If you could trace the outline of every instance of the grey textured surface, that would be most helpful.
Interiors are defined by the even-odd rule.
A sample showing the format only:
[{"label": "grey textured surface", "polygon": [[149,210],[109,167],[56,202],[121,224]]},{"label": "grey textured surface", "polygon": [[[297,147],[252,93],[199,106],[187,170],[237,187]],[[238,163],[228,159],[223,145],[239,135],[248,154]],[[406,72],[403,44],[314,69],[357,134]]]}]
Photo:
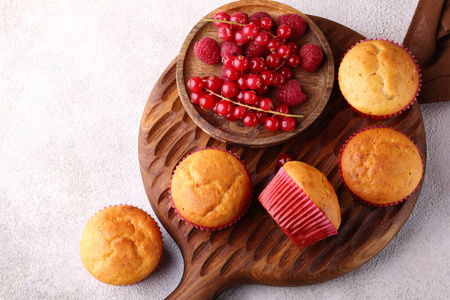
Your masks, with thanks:
[{"label": "grey textured surface", "polygon": [[[165,252],[159,269],[148,279],[136,285],[125,287],[108,286],[91,277],[83,267],[78,253],[79,239],[85,223],[96,211],[111,204],[127,203],[143,208],[154,216],[144,191],[138,164],[137,139],[141,115],[148,96],[158,78],[177,54],[186,35],[198,20],[210,11],[228,2],[219,0],[175,1],[13,1],[1,0],[0,9],[1,42],[0,47],[0,201],[1,207],[0,230],[0,299],[163,299],[178,285],[183,271],[182,258],[176,245],[163,228]],[[427,170],[421,194],[411,216],[391,243],[373,259],[358,269],[333,281],[306,287],[273,287],[257,285],[237,287],[225,292],[219,299],[450,299],[450,198],[449,194],[450,102],[422,105],[428,148]],[[370,38],[379,37],[402,41],[418,1],[387,0],[373,1],[340,0],[318,1],[281,1],[309,14],[320,16],[340,23]]]}]

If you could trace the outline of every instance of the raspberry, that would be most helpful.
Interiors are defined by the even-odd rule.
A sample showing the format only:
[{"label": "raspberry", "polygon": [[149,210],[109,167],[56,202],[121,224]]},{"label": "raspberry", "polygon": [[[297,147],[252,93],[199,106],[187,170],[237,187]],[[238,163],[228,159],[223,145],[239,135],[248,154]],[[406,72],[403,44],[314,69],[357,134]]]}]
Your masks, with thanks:
[{"label": "raspberry", "polygon": [[284,14],[280,16],[279,16],[277,20],[279,26],[285,24],[289,25],[292,29],[292,34],[289,39],[290,41],[295,40],[296,40],[303,35],[306,29],[306,24],[302,17],[298,15],[294,14]]},{"label": "raspberry", "polygon": [[243,50],[234,40],[232,41],[223,41],[221,42],[220,51],[220,55],[223,59],[226,55],[231,54],[235,56],[238,56],[243,54]]},{"label": "raspberry", "polygon": [[246,57],[250,60],[255,57],[264,57],[268,55],[270,53],[266,46],[261,46],[256,43],[255,40],[251,40],[245,45],[244,52]]},{"label": "raspberry", "polygon": [[266,12],[262,11],[258,11],[251,15],[251,18],[255,18],[259,20],[260,20],[265,17],[271,18],[270,17],[270,15]]},{"label": "raspberry", "polygon": [[299,84],[296,80],[292,79],[294,80],[289,80],[284,86],[280,87],[277,93],[276,97],[279,102],[285,104],[289,106],[294,106],[298,105],[303,102],[306,98],[306,96],[302,91]]},{"label": "raspberry", "polygon": [[301,47],[299,54],[300,60],[300,65],[302,69],[308,72],[314,72],[320,65],[323,59],[323,54],[322,50],[318,45],[312,44],[306,44]]},{"label": "raspberry", "polygon": [[220,60],[220,49],[219,45],[216,40],[213,39],[209,37],[204,37],[199,41],[195,43],[194,48],[194,52],[197,57],[203,62],[208,64],[213,65],[219,62]]}]

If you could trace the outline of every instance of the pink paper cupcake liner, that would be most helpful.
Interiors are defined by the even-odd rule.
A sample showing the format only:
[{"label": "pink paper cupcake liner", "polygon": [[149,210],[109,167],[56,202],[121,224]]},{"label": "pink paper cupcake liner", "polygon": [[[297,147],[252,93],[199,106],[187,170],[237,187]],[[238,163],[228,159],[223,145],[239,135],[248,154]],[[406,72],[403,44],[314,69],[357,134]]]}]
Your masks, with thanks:
[{"label": "pink paper cupcake liner", "polygon": [[336,229],[328,219],[295,182],[291,178],[285,171],[284,168],[280,168],[276,175],[258,197],[260,202],[272,218],[295,245],[300,249],[307,247],[323,239],[338,233]]},{"label": "pink paper cupcake liner", "polygon": [[421,70],[413,54],[404,46],[392,40],[385,39],[379,38],[375,38],[373,39],[369,39],[361,40],[355,44],[350,47],[345,53],[341,60],[341,63],[347,53],[354,47],[359,44],[363,42],[374,40],[380,40],[389,42],[394,44],[398,46],[408,53],[412,59],[415,64],[418,73],[419,79],[417,89],[415,95],[409,104],[408,104],[403,108],[397,112],[388,115],[378,116],[366,114],[360,111],[351,105],[345,97],[344,98],[347,103],[352,110],[360,115],[360,116],[374,120],[378,120],[387,119],[398,115],[402,113],[411,107],[415,101],[416,101],[422,86],[422,81],[421,76],[422,78]]},{"label": "pink paper cupcake liner", "polygon": [[[354,133],[347,139],[343,145],[340,150],[339,157],[338,171],[342,182],[346,188],[355,199],[361,203],[373,207],[387,207],[395,205],[403,202],[414,193],[417,189],[417,187],[407,196],[395,202],[383,204],[376,204],[365,200],[360,197],[353,192],[349,187],[345,181],[343,175],[341,162],[342,158],[342,154],[346,146],[352,138],[361,133],[367,130],[378,128],[388,128],[396,131],[402,134],[406,137],[413,142],[417,149],[421,158],[423,168],[424,170],[424,160],[419,148],[417,144],[411,138],[401,131],[387,126],[383,126],[379,125],[381,126],[376,126],[364,128]],[[424,175],[422,170],[421,182],[423,179]],[[418,185],[420,185],[420,181]]]},{"label": "pink paper cupcake liner", "polygon": [[[132,286],[137,284],[147,279],[148,278],[158,269],[162,259],[162,257],[164,253],[164,240],[162,239],[162,245],[163,251],[158,263],[157,264],[153,270],[144,278],[134,283],[133,283],[126,285],[122,285],[123,287],[128,286]],[[118,204],[106,206],[102,209],[99,209],[98,212],[102,211],[102,210],[110,207],[119,206],[129,206],[134,207],[140,209],[146,213],[153,219],[153,217],[146,211],[139,207],[132,205],[128,204],[124,204],[120,203],[121,204]],[[155,220],[155,224],[156,223],[162,238],[162,233],[160,226],[157,223]]]},{"label": "pink paper cupcake liner", "polygon": [[244,161],[240,159],[241,158],[232,151],[216,147],[209,147],[198,149],[192,152],[181,159],[174,169],[171,175],[171,181],[170,188],[172,185],[172,179],[176,170],[181,162],[191,155],[195,153],[200,151],[213,149],[214,150],[220,150],[231,154],[244,165],[251,182],[251,194],[248,203],[247,207],[234,219],[228,223],[220,226],[214,227],[208,227],[197,224],[190,221],[184,218],[180,213],[176,207],[172,197],[171,188],[169,190],[169,195],[172,207],[181,220],[193,227],[197,228],[197,229],[210,231],[221,230],[226,228],[234,224],[240,220],[245,214],[250,206],[253,195],[253,189],[252,178],[250,173]]}]

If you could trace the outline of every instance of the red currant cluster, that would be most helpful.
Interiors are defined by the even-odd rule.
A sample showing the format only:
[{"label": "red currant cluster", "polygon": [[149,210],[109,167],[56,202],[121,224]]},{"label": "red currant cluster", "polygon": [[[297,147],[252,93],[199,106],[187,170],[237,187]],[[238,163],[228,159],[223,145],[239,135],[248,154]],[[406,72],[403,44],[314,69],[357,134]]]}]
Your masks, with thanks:
[{"label": "red currant cluster", "polygon": [[[218,29],[218,35],[223,41],[220,47],[220,54],[223,64],[221,76],[191,77],[187,84],[190,94],[191,101],[205,109],[209,109],[231,121],[242,119],[243,125],[251,127],[261,123],[268,131],[275,131],[280,128],[285,131],[295,130],[296,124],[294,117],[302,117],[290,114],[290,107],[298,105],[306,99],[294,77],[292,69],[297,67],[301,61],[299,46],[290,38],[301,35],[307,27],[300,16],[295,15],[294,21],[283,23],[278,19],[278,27],[272,32],[274,23],[271,17],[265,12],[257,12],[249,18],[246,13],[236,12],[230,16],[227,12],[222,11],[215,14],[214,19],[204,19],[213,23]],[[279,88],[276,99],[279,104],[275,105],[271,99],[263,96],[269,91],[271,87]],[[200,57],[199,51],[195,54],[203,61],[207,61],[208,57]],[[195,45],[197,49],[203,50],[201,41]],[[202,51],[212,57],[216,56],[212,51]],[[285,84],[293,80],[296,84]]]}]

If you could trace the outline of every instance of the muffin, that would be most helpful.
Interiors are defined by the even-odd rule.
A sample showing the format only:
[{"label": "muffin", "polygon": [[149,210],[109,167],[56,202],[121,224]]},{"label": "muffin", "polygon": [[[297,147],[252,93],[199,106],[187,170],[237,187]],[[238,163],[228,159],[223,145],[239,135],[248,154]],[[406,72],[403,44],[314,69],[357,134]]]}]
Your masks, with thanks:
[{"label": "muffin", "polygon": [[80,245],[80,255],[86,270],[97,279],[105,283],[113,285],[129,285],[140,281],[149,276],[159,263],[163,249],[163,244],[161,232],[157,224],[150,215],[138,208],[128,205],[120,205],[106,208],[95,214],[87,223],[82,233]]},{"label": "muffin", "polygon": [[340,89],[344,97],[350,106],[362,116],[374,119],[379,119],[391,117],[400,113],[410,107],[410,106],[416,98],[420,85],[420,77],[419,70],[411,54],[406,51],[400,46],[392,42],[383,40],[368,40],[359,43],[349,50],[344,57],[340,65],[338,75],[338,80]]},{"label": "muffin", "polygon": [[258,197],[259,201],[278,225],[297,247],[301,249],[313,244],[325,238],[336,234],[341,222],[340,208],[337,196],[333,187],[324,174],[314,167],[303,162],[295,161],[288,161],[279,170],[275,176]]},{"label": "muffin", "polygon": [[209,230],[223,229],[235,222],[244,214],[248,207],[251,199],[252,189],[250,176],[243,163],[231,153],[220,149],[205,149],[194,153],[185,158],[176,168],[172,178],[171,186],[170,190],[174,208],[183,220],[197,228]]},{"label": "muffin", "polygon": [[343,147],[340,162],[340,170],[343,181],[349,190],[359,199],[363,202],[373,206],[387,206],[395,204],[404,200],[415,190],[421,180],[423,172],[423,163],[418,149],[414,143],[407,137],[403,134],[391,128],[369,128],[358,133],[352,137]]}]

